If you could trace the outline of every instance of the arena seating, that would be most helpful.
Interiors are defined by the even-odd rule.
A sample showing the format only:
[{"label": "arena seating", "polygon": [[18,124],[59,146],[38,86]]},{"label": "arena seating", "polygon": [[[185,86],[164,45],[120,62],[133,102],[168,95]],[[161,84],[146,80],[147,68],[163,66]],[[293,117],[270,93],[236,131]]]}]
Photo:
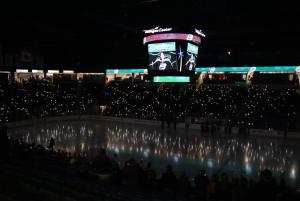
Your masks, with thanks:
[{"label": "arena seating", "polygon": [[[197,119],[203,119],[207,122],[212,119],[215,121],[226,122],[230,121],[231,126],[247,126],[252,128],[279,129],[286,127],[290,130],[296,130],[297,119],[299,108],[299,95],[296,88],[292,86],[287,86],[279,88],[273,88],[272,85],[253,85],[249,87],[229,85],[225,84],[207,84],[198,89],[191,85],[181,86],[177,86],[167,85],[161,86],[154,83],[147,83],[139,81],[133,82],[128,80],[118,81],[113,81],[105,85],[96,82],[84,81],[80,82],[74,81],[65,81],[56,83],[52,83],[47,80],[37,80],[33,78],[21,83],[11,81],[0,85],[0,95],[1,99],[0,106],[1,111],[0,118],[0,122],[7,122],[33,118],[70,114],[100,114],[100,105],[107,106],[103,114],[111,116],[133,118],[156,120],[161,120],[176,119],[176,121],[185,121],[186,116],[191,116],[192,122],[197,123]],[[282,122],[278,128],[278,120]]]}]

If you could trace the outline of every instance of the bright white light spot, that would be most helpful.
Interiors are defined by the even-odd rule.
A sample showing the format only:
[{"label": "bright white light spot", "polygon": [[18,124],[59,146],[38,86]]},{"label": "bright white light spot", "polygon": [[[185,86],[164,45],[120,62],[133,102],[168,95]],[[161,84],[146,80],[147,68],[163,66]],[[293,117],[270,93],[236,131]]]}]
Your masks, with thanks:
[{"label": "bright white light spot", "polygon": [[253,173],[252,172],[252,169],[250,165],[247,163],[245,169],[246,169],[246,173],[249,174]]},{"label": "bright white light spot", "polygon": [[295,168],[292,168],[290,172],[290,177],[291,179],[295,179],[296,177],[296,173]]},{"label": "bright white light spot", "polygon": [[119,154],[119,148],[117,147],[115,147],[114,152],[118,154]]},{"label": "bright white light spot", "polygon": [[208,168],[212,168],[213,167],[213,163],[212,159],[208,159],[207,164]]},{"label": "bright white light spot", "polygon": [[179,157],[176,155],[174,155],[173,158],[174,162],[178,163],[177,162],[179,161]]}]

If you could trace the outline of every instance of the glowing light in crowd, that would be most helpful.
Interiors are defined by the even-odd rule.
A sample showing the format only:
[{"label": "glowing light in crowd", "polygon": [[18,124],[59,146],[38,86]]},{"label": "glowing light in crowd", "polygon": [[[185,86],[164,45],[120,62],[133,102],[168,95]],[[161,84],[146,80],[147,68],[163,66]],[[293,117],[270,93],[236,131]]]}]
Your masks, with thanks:
[{"label": "glowing light in crowd", "polygon": [[66,74],[73,74],[74,72],[74,70],[63,70],[63,73]]},{"label": "glowing light in crowd", "polygon": [[16,73],[28,73],[28,69],[16,69]]},{"label": "glowing light in crowd", "polygon": [[33,68],[32,73],[43,73],[43,70],[38,70],[34,69]]},{"label": "glowing light in crowd", "polygon": [[47,73],[50,74],[58,74],[59,72],[59,70],[48,70]]}]

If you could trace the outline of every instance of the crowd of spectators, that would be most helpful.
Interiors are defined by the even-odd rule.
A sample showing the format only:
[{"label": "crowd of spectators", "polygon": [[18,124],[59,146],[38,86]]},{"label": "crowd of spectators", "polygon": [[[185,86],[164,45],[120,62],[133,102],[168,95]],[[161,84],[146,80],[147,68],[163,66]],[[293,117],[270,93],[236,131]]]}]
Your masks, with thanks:
[{"label": "crowd of spectators", "polygon": [[274,88],[268,85],[258,86],[254,85],[249,87],[220,84],[214,85],[208,84],[196,89],[194,85],[161,85],[139,81],[112,81],[106,84],[80,81],[70,81],[53,83],[46,79],[38,80],[33,78],[21,83],[11,81],[0,84],[0,123],[31,118],[37,118],[55,115],[97,113],[101,112],[100,106],[105,105],[105,109],[102,114],[112,116],[166,121],[183,122],[190,118],[191,123],[210,124],[223,125],[229,127],[235,126],[240,127],[248,127],[284,130],[295,130],[297,121],[297,111],[299,111],[299,95],[296,88],[292,86],[286,87]]},{"label": "crowd of spectators", "polygon": [[13,81],[4,82],[0,83],[0,122],[2,123],[33,118],[37,118],[68,114],[75,114],[86,113],[95,111],[96,101],[100,101],[104,85],[100,85],[87,82],[83,83],[76,81],[63,81],[56,83],[54,83],[47,79],[39,79],[31,78],[21,83]]},{"label": "crowd of spectators", "polygon": [[[133,84],[129,82],[112,82],[105,87],[105,95],[111,100],[104,114],[120,117],[127,117],[145,119],[168,121],[184,121],[190,116],[192,123],[224,125],[230,127],[235,126],[240,127],[274,129],[283,130],[287,128],[291,130],[295,128],[297,113],[299,109],[299,95],[294,87],[273,88],[266,85],[262,86],[252,86],[246,87],[230,85],[204,85],[197,89],[193,85],[183,86],[170,86],[166,85],[160,86],[149,83],[137,84]],[[281,124],[277,124],[280,120]]]}]

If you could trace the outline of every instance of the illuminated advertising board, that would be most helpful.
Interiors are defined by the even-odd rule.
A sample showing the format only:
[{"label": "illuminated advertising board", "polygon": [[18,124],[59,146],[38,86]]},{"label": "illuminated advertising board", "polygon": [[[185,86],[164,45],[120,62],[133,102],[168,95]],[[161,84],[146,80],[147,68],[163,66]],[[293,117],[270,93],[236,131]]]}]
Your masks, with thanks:
[{"label": "illuminated advertising board", "polygon": [[154,76],[153,78],[153,82],[159,83],[160,82],[169,82],[178,83],[182,82],[185,83],[190,82],[190,77],[188,76]]},{"label": "illuminated advertising board", "polygon": [[143,41],[143,45],[144,44],[152,42],[156,42],[170,40],[178,40],[189,41],[193,42],[197,44],[200,44],[201,42],[201,38],[199,36],[191,34],[175,33],[162,33],[164,34],[159,34],[151,35],[144,37]]}]

